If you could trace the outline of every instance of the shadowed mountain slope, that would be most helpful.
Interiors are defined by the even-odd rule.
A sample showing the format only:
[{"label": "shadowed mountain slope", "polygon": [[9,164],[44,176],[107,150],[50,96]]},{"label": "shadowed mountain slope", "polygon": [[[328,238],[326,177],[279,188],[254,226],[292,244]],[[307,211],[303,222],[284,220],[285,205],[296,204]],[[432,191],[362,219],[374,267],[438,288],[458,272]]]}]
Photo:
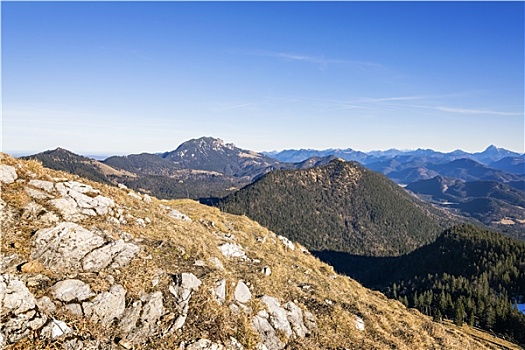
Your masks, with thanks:
[{"label": "shadowed mountain slope", "polygon": [[401,300],[405,305],[416,308],[437,320],[445,317],[459,324],[464,322],[507,335],[525,344],[525,315],[518,312],[513,304],[525,298],[525,243],[495,232],[468,225],[459,225],[447,230],[438,237],[436,241],[404,256],[392,258],[370,258],[328,251],[314,253],[326,261],[330,262],[337,270],[355,278],[367,286],[383,291],[390,297]]}]

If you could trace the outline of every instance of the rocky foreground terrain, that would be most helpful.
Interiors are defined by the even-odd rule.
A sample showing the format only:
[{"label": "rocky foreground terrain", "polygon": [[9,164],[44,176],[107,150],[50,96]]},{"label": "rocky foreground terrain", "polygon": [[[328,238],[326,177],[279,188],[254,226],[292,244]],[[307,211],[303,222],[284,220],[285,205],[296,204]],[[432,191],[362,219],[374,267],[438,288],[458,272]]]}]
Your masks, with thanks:
[{"label": "rocky foreground terrain", "polygon": [[160,200],[128,189],[97,184],[76,176],[47,169],[36,161],[22,161],[0,153],[1,212],[0,295],[0,348],[17,349],[316,349],[479,349],[519,348],[499,339],[474,332],[468,328],[439,323],[380,294],[366,289],[352,279],[336,274],[332,267],[322,263],[301,246],[271,232],[243,216],[230,215],[190,200]]}]

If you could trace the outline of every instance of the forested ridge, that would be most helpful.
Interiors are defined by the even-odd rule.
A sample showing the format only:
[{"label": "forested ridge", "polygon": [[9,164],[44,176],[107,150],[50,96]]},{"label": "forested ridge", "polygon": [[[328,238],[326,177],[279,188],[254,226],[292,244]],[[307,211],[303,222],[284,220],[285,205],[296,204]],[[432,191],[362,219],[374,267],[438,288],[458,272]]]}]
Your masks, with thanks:
[{"label": "forested ridge", "polygon": [[222,210],[236,214],[245,214],[275,232],[302,243],[311,250],[331,250],[371,256],[394,256],[409,252],[434,240],[448,223],[449,219],[434,213],[430,207],[426,206],[383,175],[368,170],[356,163],[333,160],[328,165],[302,170],[278,170],[267,174],[257,181],[221,200],[218,205]]},{"label": "forested ridge", "polygon": [[94,165],[94,160],[71,152],[61,148],[57,148],[56,150],[51,150],[30,156],[25,157],[21,157],[21,159],[36,159],[43,163],[46,167],[57,170],[64,171],[75,174],[93,181],[107,184],[111,184],[111,180],[105,175],[101,171],[98,167]]}]

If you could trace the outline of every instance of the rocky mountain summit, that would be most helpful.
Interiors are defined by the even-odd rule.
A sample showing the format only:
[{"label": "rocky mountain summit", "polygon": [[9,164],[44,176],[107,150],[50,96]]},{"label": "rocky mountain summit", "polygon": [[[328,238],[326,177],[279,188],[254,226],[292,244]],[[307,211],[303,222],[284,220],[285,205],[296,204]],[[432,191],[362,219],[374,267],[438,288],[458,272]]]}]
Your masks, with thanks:
[{"label": "rocky mountain summit", "polygon": [[95,183],[77,176],[47,169],[35,160],[24,161],[0,154],[0,226],[2,234],[0,261],[0,348],[11,349],[224,349],[389,349],[394,348],[477,349],[518,348],[508,344],[472,336],[470,330],[436,322],[414,310],[408,310],[400,303],[364,288],[353,280],[336,274],[332,268],[314,257],[302,246],[272,232],[245,217],[222,213],[218,209],[204,206],[190,200],[161,200],[130,190],[124,186],[114,187]]},{"label": "rocky mountain summit", "polygon": [[216,172],[227,176],[244,177],[252,178],[266,172],[270,169],[280,166],[280,162],[263,154],[256,152],[239,148],[231,143],[226,143],[221,139],[210,137],[201,137],[201,138],[189,140],[181,144],[176,150],[162,154],[162,158],[171,161],[179,167],[184,168],[203,170]]}]

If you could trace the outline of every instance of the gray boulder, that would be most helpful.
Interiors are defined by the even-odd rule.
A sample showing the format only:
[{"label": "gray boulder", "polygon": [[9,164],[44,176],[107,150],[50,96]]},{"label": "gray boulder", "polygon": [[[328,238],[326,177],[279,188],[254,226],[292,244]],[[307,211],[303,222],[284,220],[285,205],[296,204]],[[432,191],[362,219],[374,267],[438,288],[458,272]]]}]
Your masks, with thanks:
[{"label": "gray boulder", "polygon": [[36,300],[36,304],[39,310],[45,313],[50,314],[56,311],[56,306],[48,296],[44,296]]},{"label": "gray boulder", "polygon": [[172,209],[168,214],[168,216],[173,218],[176,219],[190,222],[193,220],[186,215],[175,209]]},{"label": "gray boulder", "polygon": [[246,303],[250,301],[252,296],[250,291],[246,284],[242,281],[238,281],[234,293],[234,297],[235,301],[242,303]]},{"label": "gray boulder", "polygon": [[139,299],[132,304],[127,308],[126,308],[122,316],[119,324],[119,328],[122,333],[127,334],[131,333],[136,327],[141,313],[142,307],[142,303]]},{"label": "gray boulder", "polygon": [[67,182],[61,182],[56,184],[55,187],[62,197],[60,198],[51,200],[50,203],[55,206],[66,220],[75,221],[82,219],[87,215],[89,216],[104,215],[110,213],[111,209],[115,204],[112,199],[99,195],[99,191],[88,185],[73,181],[69,181]]},{"label": "gray boulder", "polygon": [[6,165],[1,163],[0,168],[0,182],[7,184],[13,183],[18,177],[16,170],[13,166]]},{"label": "gray boulder", "polygon": [[0,333],[2,336],[0,343],[14,343],[26,337],[31,336],[32,332],[37,330],[43,326],[47,320],[46,316],[35,310],[36,304],[36,300],[25,284],[16,277],[11,275],[0,275],[0,314],[2,321],[0,324]]},{"label": "gray boulder", "polygon": [[243,249],[243,247],[237,244],[233,243],[226,243],[219,246],[219,249],[224,256],[231,258],[246,258],[246,254]]},{"label": "gray boulder", "polygon": [[37,203],[33,202],[29,202],[23,209],[22,218],[24,220],[37,220],[42,214],[46,213],[46,209],[41,205]]},{"label": "gray boulder", "polygon": [[64,310],[68,313],[78,316],[83,316],[83,311],[81,305],[77,303],[71,303],[63,306],[63,310]]},{"label": "gray boulder", "polygon": [[6,341],[9,343],[15,343],[24,338],[30,336],[31,330],[28,326],[31,319],[36,315],[36,311],[32,310],[25,313],[21,313],[13,315],[6,320],[2,322],[1,329],[1,333],[5,334]]},{"label": "gray boulder", "polygon": [[226,297],[226,281],[227,280],[223,279],[218,281],[215,283],[215,287],[216,288],[212,289],[212,293],[214,296],[217,303],[222,305],[225,301]]},{"label": "gray boulder", "polygon": [[278,237],[282,242],[285,247],[291,250],[294,250],[295,248],[295,247],[292,241],[291,241],[287,238],[283,236],[279,235]]},{"label": "gray boulder", "polygon": [[53,196],[45,192],[35,189],[29,187],[25,187],[24,189],[27,194],[34,199],[38,199],[43,200],[54,198]]},{"label": "gray boulder", "polygon": [[89,285],[79,280],[75,279],[67,279],[58,282],[50,288],[50,292],[54,298],[64,302],[69,302],[74,300],[83,301],[95,295],[96,294],[92,293]]},{"label": "gray boulder", "polygon": [[3,317],[12,314],[18,315],[19,314],[24,313],[35,308],[36,300],[24,283],[14,276],[5,274],[6,275],[0,275],[0,303],[1,311],[0,315]]},{"label": "gray boulder", "polygon": [[73,198],[58,198],[49,201],[59,212],[65,220],[72,221],[78,221],[86,217],[80,212],[76,203]]},{"label": "gray boulder", "polygon": [[190,273],[182,273],[174,276],[174,283],[170,287],[170,292],[177,298],[177,303],[189,300],[191,296],[192,292],[198,290],[198,289],[202,283],[194,274]]},{"label": "gray boulder", "polygon": [[125,310],[120,320],[119,328],[127,341],[134,343],[140,343],[153,336],[158,333],[158,325],[160,318],[164,315],[163,296],[161,292],[157,291],[142,297],[142,300],[138,300]]},{"label": "gray boulder", "polygon": [[182,349],[187,350],[225,350],[226,348],[221,344],[215,343],[207,339],[200,339],[184,347],[182,347]]},{"label": "gray boulder", "polygon": [[41,337],[45,339],[53,339],[61,337],[61,336],[69,334],[73,332],[71,328],[64,322],[56,319],[52,319],[41,331]]},{"label": "gray boulder", "polygon": [[144,300],[144,304],[142,308],[142,312],[140,317],[141,325],[142,325],[140,333],[147,337],[151,336],[155,333],[157,326],[156,326],[158,321],[164,313],[163,301],[163,297],[161,291],[157,291],[148,295]]}]

